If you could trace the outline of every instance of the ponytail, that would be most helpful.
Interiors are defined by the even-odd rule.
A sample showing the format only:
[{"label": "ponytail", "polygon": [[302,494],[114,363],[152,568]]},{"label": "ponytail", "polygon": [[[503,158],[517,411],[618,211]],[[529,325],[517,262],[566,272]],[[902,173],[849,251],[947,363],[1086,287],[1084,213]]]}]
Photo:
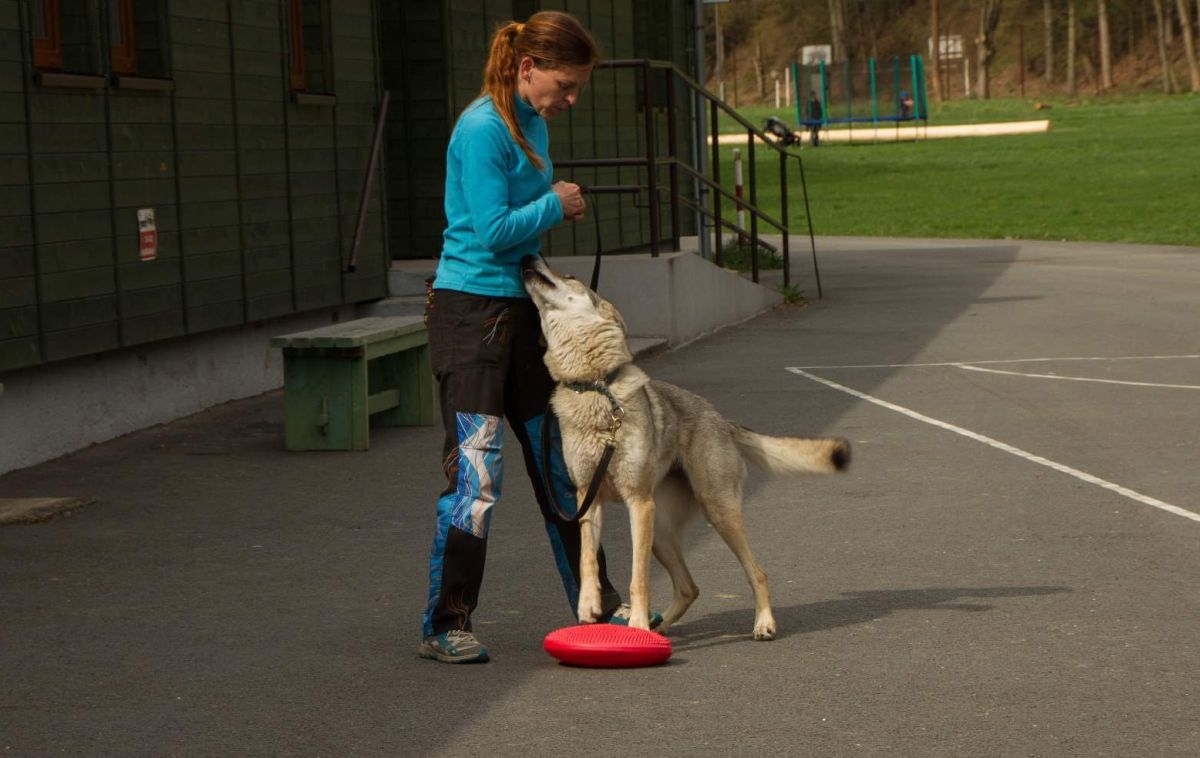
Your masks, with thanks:
[{"label": "ponytail", "polygon": [[532,15],[526,23],[510,22],[499,28],[493,36],[487,61],[485,65],[481,95],[490,96],[494,106],[515,141],[535,167],[540,171],[544,165],[523,134],[517,119],[516,103],[518,79],[518,64],[523,57],[530,56],[539,69],[552,69],[567,66],[593,66],[600,58],[598,44],[573,16],[563,12],[544,11]]},{"label": "ponytail", "polygon": [[517,120],[515,100],[517,96],[518,72],[517,38],[525,28],[525,24],[510,22],[494,33],[484,73],[481,94],[491,96],[495,109],[508,128],[510,134],[534,166],[540,171],[543,167],[542,161],[525,138]]}]

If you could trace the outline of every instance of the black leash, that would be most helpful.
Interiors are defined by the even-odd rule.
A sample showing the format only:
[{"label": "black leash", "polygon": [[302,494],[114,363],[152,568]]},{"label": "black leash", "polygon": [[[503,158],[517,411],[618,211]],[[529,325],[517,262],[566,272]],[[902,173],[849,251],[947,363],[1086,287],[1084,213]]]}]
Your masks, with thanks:
[{"label": "black leash", "polygon": [[603,382],[564,382],[563,386],[579,394],[591,391],[599,392],[609,400],[611,425],[607,430],[609,437],[604,451],[593,475],[582,503],[577,505],[577,510],[574,516],[569,515],[557,500],[551,480],[551,442],[550,428],[556,417],[549,403],[543,419],[541,434],[541,471],[543,485],[550,508],[561,519],[569,522],[579,520],[588,511],[595,499],[617,445],[616,436],[623,422],[624,410],[607,386],[614,380],[620,369],[617,369],[606,377]]},{"label": "black leash", "polygon": [[[594,501],[616,448],[616,435],[624,418],[624,410],[608,388],[618,373],[618,369],[605,378],[605,382],[567,382],[562,385],[576,392],[596,391],[606,396],[610,403],[612,427],[608,430],[610,436],[593,476],[582,504],[577,504],[577,511],[573,517],[568,515],[557,500],[551,480],[551,442],[550,427],[556,418],[549,401],[543,419],[541,434],[542,482],[550,508],[563,521],[578,521],[588,510]],[[600,225],[598,218],[595,225],[596,235],[596,256],[590,286],[594,292],[598,288],[602,251]]]},{"label": "black leash", "polygon": [[596,246],[596,254],[590,287],[593,291],[598,292],[598,287],[600,271],[602,251],[600,225],[599,219],[597,217],[595,226]]}]

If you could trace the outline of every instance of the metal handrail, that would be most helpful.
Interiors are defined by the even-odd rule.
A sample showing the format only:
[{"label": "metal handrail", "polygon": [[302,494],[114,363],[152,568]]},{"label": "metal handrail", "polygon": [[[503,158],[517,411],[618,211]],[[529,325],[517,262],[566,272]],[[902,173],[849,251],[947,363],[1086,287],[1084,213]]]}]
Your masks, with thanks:
[{"label": "metal handrail", "polygon": [[[785,150],[716,95],[684,73],[672,62],[647,59],[616,59],[600,62],[596,68],[640,68],[641,72],[646,152],[645,156],[614,158],[570,159],[557,161],[556,166],[567,168],[640,166],[646,168],[647,181],[646,185],[597,185],[586,188],[590,193],[635,193],[647,191],[651,240],[651,257],[657,257],[661,233],[661,203],[657,168],[669,166],[669,192],[671,238],[674,250],[680,248],[679,209],[684,204],[700,213],[703,218],[711,221],[716,230],[715,263],[722,264],[722,228],[730,228],[751,242],[751,275],[754,282],[759,282],[758,251],[760,247],[776,253],[779,249],[759,238],[758,225],[760,220],[782,232],[783,277],[785,286],[790,283],[790,272],[786,160],[792,156],[799,162],[818,298],[822,293],[803,166],[799,155]],[[676,140],[675,95],[676,79],[710,103],[712,155],[712,178],[679,159]],[[748,140],[750,201],[732,194],[720,184],[719,110],[746,129]],[[773,218],[757,205],[755,145],[759,140],[780,156],[781,220]],[[668,156],[656,156],[657,136],[653,108],[649,107],[651,95],[651,71],[668,71],[666,93]],[[704,187],[713,191],[713,211],[680,195],[678,189],[679,173],[681,169]],[[750,227],[749,231],[721,217],[722,195],[749,212]],[[706,233],[702,222],[700,234]]]}]

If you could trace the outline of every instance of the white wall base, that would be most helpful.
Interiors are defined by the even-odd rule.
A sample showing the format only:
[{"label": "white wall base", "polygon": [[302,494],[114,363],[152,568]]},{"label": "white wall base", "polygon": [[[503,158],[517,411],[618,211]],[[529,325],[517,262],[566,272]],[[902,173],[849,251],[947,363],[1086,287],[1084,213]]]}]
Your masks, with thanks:
[{"label": "white wall base", "polygon": [[3,374],[4,391],[0,396],[0,474],[36,464],[127,433],[177,419],[230,400],[253,396],[282,386],[282,352],[269,346],[270,337],[353,318],[353,306],[272,321],[68,360]]},{"label": "white wall base", "polygon": [[[356,317],[353,306],[184,338],[44,365],[0,375],[0,474],[39,463],[131,432],[177,419],[231,400],[248,397],[279,388],[283,384],[281,352],[268,346],[272,336],[308,329]],[[656,258],[645,255],[610,256],[603,259],[599,291],[621,311],[632,337],[662,338],[673,348],[727,325],[739,323],[782,302],[782,295],[688,253],[665,253]],[[553,269],[590,282],[594,257],[553,257],[549,262]]]}]

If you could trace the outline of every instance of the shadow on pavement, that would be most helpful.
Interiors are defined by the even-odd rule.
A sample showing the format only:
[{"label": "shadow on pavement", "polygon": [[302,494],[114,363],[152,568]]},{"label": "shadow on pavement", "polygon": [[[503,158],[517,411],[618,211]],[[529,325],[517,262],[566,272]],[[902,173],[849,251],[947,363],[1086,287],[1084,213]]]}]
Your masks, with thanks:
[{"label": "shadow on pavement", "polygon": [[[779,627],[778,639],[872,622],[900,611],[943,611],[982,612],[993,610],[993,605],[966,601],[1046,595],[1073,591],[1068,587],[1043,586],[1037,587],[945,588],[858,591],[843,593],[843,599],[773,608]],[[749,633],[743,633],[753,615],[752,609],[741,608],[708,615],[693,622],[683,622],[672,629],[676,650],[691,651],[723,644],[744,642],[749,639]]]}]

